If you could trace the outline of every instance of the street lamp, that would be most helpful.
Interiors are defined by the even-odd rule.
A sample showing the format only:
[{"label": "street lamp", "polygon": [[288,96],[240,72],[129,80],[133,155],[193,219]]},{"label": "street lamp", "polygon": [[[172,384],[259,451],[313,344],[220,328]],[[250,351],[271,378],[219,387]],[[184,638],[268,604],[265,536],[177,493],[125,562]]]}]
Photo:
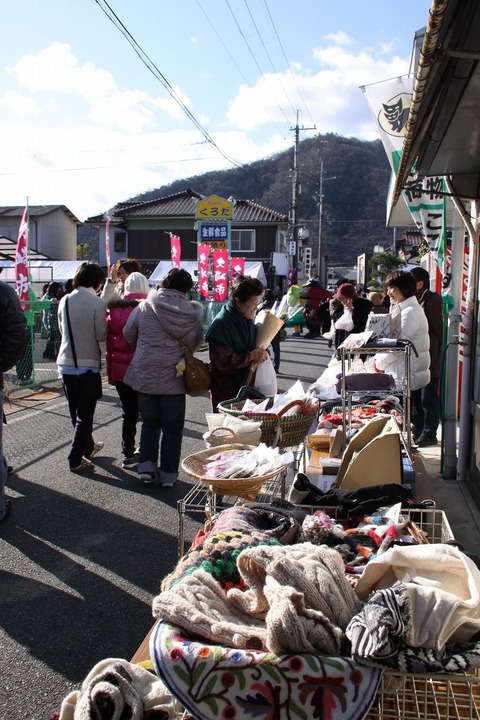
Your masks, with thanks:
[{"label": "street lamp", "polygon": [[319,208],[319,216],[318,239],[318,276],[321,284],[323,285],[322,270],[322,227],[323,205],[323,182],[336,179],[336,176],[324,178],[324,170],[323,159],[320,162],[320,172],[319,195],[319,200],[318,204]]}]

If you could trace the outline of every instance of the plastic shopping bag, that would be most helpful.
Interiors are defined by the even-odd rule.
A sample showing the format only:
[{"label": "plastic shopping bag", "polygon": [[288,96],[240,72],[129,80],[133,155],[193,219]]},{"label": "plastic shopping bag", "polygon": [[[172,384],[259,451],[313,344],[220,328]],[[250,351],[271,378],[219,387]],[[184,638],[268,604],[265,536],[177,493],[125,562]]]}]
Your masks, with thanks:
[{"label": "plastic shopping bag", "polygon": [[274,396],[277,392],[277,378],[273,364],[271,359],[269,358],[265,361],[258,364],[255,376],[254,387],[267,396]]}]

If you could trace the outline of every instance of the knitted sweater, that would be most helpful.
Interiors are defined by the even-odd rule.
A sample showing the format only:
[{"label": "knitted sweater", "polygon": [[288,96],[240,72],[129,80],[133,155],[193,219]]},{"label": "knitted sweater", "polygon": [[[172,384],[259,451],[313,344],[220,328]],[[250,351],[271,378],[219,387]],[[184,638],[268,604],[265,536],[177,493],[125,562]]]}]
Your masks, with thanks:
[{"label": "knitted sweater", "polygon": [[107,336],[106,307],[104,301],[96,295],[91,288],[79,287],[61,299],[58,308],[58,321],[62,338],[57,359],[57,364],[75,366],[71,342],[69,335],[66,311],[66,305],[67,301],[78,366],[99,368],[101,363],[101,353],[99,343],[105,341]]}]

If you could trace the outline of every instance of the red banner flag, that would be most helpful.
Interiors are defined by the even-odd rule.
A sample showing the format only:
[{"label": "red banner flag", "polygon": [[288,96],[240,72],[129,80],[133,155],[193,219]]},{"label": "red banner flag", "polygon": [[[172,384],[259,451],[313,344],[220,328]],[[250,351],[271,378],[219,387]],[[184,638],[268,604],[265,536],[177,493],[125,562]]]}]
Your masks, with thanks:
[{"label": "red banner flag", "polygon": [[214,277],[214,282],[213,297],[214,301],[221,302],[225,301],[227,299],[228,289],[228,250],[214,250],[213,253]]},{"label": "red banner flag", "polygon": [[176,268],[180,268],[181,250],[181,242],[180,237],[175,235],[171,235],[171,251],[172,267]]},{"label": "red banner flag", "polygon": [[[29,301],[29,271],[28,248],[28,204],[24,210],[20,224],[16,249],[15,262],[15,274],[16,292],[21,302]],[[22,306],[24,310],[26,306]]]},{"label": "red banner flag", "polygon": [[233,285],[235,278],[239,275],[244,275],[245,267],[245,258],[232,258],[230,262],[231,270],[230,274],[231,280],[231,284]]},{"label": "red banner flag", "polygon": [[198,246],[198,274],[199,280],[198,285],[200,294],[207,299],[209,298],[209,292],[208,273],[210,249],[209,245],[202,244]]},{"label": "red banner flag", "polygon": [[107,274],[108,278],[110,273],[111,257],[109,237],[109,228],[111,219],[109,216],[107,219],[106,225],[105,246],[106,256]]}]

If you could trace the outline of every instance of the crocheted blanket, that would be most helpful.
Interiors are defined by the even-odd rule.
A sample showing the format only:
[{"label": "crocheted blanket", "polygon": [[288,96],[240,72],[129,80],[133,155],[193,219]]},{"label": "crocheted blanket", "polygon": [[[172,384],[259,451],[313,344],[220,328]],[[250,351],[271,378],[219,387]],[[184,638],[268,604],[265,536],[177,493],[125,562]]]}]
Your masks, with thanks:
[{"label": "crocheted blanket", "polygon": [[181,631],[166,623],[159,623],[151,636],[150,651],[156,672],[183,706],[199,720],[246,718],[284,718],[288,720],[304,720],[308,717],[332,720],[359,720],[366,715],[376,695],[382,673],[378,668],[360,667],[346,657],[328,657],[310,654],[276,655],[264,652],[234,649],[216,644],[206,644],[191,640]]}]

